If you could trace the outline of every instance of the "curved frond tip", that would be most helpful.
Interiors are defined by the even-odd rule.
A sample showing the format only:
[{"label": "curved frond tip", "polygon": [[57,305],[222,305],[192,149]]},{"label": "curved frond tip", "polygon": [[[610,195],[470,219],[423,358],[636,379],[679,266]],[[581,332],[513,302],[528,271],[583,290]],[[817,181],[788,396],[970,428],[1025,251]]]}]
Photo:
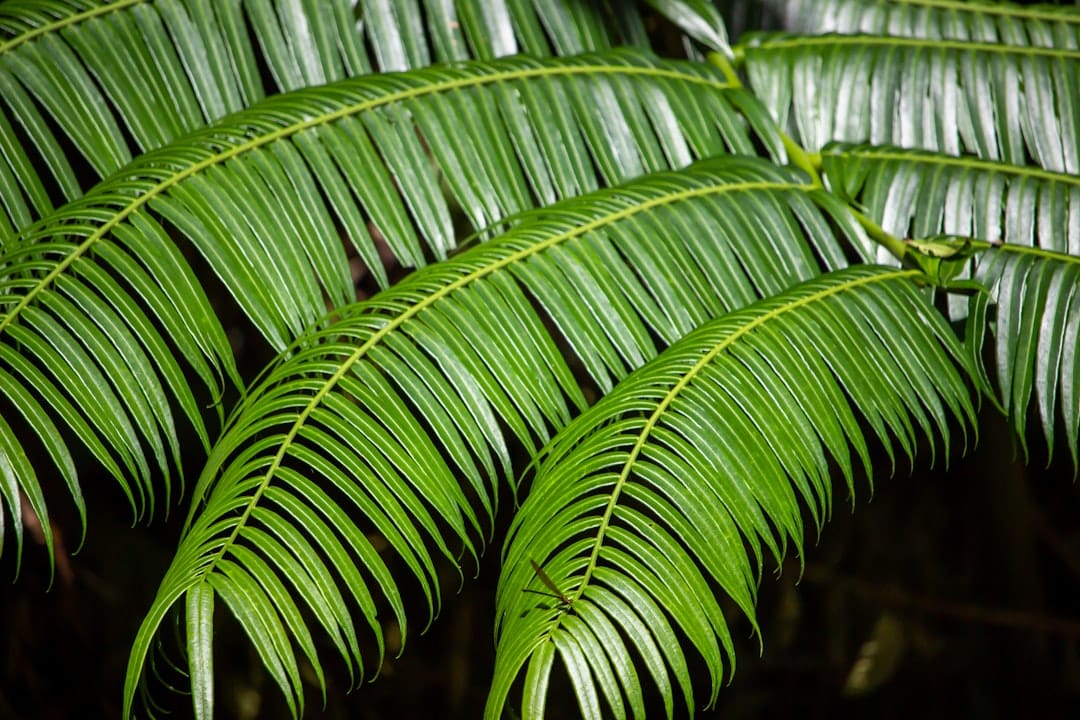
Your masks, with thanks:
[{"label": "curved frond tip", "polygon": [[[994,303],[992,320],[988,321],[985,309],[977,305],[968,322],[980,324],[971,334],[981,339],[983,322],[992,332],[993,373],[997,384],[989,391],[997,394],[1026,456],[1027,452],[1027,424],[1029,409],[1034,406],[1048,449],[1047,463],[1052,461],[1058,438],[1064,444],[1071,456],[1075,473],[1080,466],[1080,356],[1077,350],[1080,345],[1080,255],[1066,255],[1029,247],[1007,245],[990,251],[979,259],[974,277],[989,288],[989,301]],[[981,342],[975,341],[972,350],[981,350]],[[1064,429],[1064,437],[1057,435],[1058,424]]]},{"label": "curved frond tip", "polygon": [[[916,290],[913,271],[864,266],[822,276],[706,324],[631,376],[553,439],[509,534],[497,599],[497,651],[495,675],[485,717],[498,719],[517,679],[525,671],[525,706],[529,717],[543,716],[542,688],[557,656],[565,665],[585,717],[600,716],[602,703],[614,717],[643,717],[642,677],[652,678],[671,718],[678,693],[692,715],[696,704],[688,668],[687,646],[705,662],[711,679],[710,704],[715,701],[726,667],[734,668],[734,647],[717,597],[722,591],[746,614],[755,630],[754,603],[766,551],[779,560],[789,542],[802,554],[802,505],[820,526],[831,507],[831,475],[838,469],[852,494],[857,463],[869,475],[868,445],[859,419],[887,449],[897,444],[912,457],[919,435],[948,449],[951,426],[974,426],[975,410],[966,356],[947,324]],[[545,591],[535,568],[539,567],[566,600],[549,601],[525,590]]]}]

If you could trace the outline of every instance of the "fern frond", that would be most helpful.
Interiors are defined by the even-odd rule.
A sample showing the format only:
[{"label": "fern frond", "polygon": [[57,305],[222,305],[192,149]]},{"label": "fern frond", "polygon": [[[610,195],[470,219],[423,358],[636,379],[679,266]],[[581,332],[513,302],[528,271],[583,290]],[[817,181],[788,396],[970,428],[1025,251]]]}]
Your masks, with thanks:
[{"label": "fern frond", "polygon": [[[733,646],[716,589],[730,597],[757,628],[753,606],[763,564],[763,545],[779,560],[789,540],[801,555],[803,530],[799,504],[807,505],[819,525],[830,511],[830,469],[838,465],[853,495],[854,454],[869,475],[868,445],[858,418],[886,448],[896,443],[911,457],[919,434],[948,448],[951,423],[975,424],[964,353],[947,325],[911,282],[917,271],[864,266],[822,276],[704,325],[627,379],[553,439],[508,536],[497,598],[497,647],[495,677],[484,717],[500,718],[515,679],[525,671],[523,706],[528,717],[543,717],[544,693],[557,656],[565,665],[585,717],[645,717],[641,678],[650,677],[659,689],[669,718],[674,714],[676,686],[692,716],[696,703],[682,638],[703,657],[712,683],[708,704],[714,703],[727,666],[734,668]],[[539,567],[568,600],[553,604],[523,590],[541,589],[534,567]]]},{"label": "fern frond", "polygon": [[745,68],[750,85],[784,127],[789,127],[805,149],[814,151],[833,141],[895,145],[959,155],[963,153],[1025,166],[1029,154],[1044,169],[1075,174],[1080,171],[1080,117],[1080,47],[1023,45],[897,37],[853,35],[808,36],[758,35],[745,48]]},{"label": "fern frond", "polygon": [[[363,537],[370,528],[383,536],[409,569],[435,614],[440,603],[434,555],[458,565],[457,547],[472,555],[494,512],[498,481],[511,475],[508,445],[516,441],[532,451],[586,403],[576,377],[544,323],[547,318],[602,388],[655,355],[657,342],[668,344],[708,318],[831,268],[846,266],[848,248],[834,236],[833,224],[857,247],[863,242],[857,225],[829,197],[800,174],[752,159],[728,158],[674,174],[661,174],[524,215],[503,236],[414,274],[370,300],[344,309],[336,323],[301,341],[293,354],[270,368],[240,406],[199,481],[185,537],[140,633],[129,664],[127,695],[129,704],[151,641],[168,610],[189,592],[218,591],[219,576],[255,595],[286,583],[295,590],[286,606],[276,597],[259,600],[279,607],[309,605],[332,638],[354,637],[352,626],[317,611],[322,592],[292,565],[336,579],[348,588],[373,633],[381,639],[372,597],[379,594],[391,607],[404,635],[407,627],[397,583]],[[275,616],[272,632],[231,606],[242,597],[233,592],[219,597],[237,615],[285,694],[299,703],[299,687],[273,668],[294,666],[291,645],[282,645],[279,635],[291,636],[307,654],[307,631]],[[268,534],[297,555],[291,565],[267,553],[261,545]]]},{"label": "fern frond", "polygon": [[[441,62],[491,58],[525,52],[538,56],[600,50],[623,44],[647,45],[640,14],[629,0],[612,4],[527,2],[401,2],[397,0],[325,0],[314,4],[281,0],[248,2],[118,0],[102,3],[81,0],[25,0],[0,4],[0,165],[0,242],[51,210],[57,197],[74,200],[91,184],[125,165],[134,153],[152,150],[206,123],[247,107],[267,95],[331,82],[375,71],[402,71]],[[66,147],[69,142],[90,167],[83,169]]]}]

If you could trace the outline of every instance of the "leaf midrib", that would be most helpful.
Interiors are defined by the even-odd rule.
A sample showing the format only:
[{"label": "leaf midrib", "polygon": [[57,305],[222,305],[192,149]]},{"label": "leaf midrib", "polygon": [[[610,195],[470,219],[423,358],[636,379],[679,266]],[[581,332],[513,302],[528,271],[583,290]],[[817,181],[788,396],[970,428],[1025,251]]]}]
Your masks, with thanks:
[{"label": "leaf midrib", "polygon": [[1032,9],[1026,6],[963,2],[956,0],[897,0],[895,6],[915,6],[953,11],[959,14],[978,16],[990,15],[995,16],[1076,24],[1080,24],[1080,15],[1067,13],[1064,8],[1056,11],[1050,10]]},{"label": "leaf midrib", "polygon": [[785,35],[772,39],[767,38],[756,44],[740,46],[737,50],[737,57],[764,50],[779,50],[803,48],[849,46],[912,48],[924,50],[946,50],[974,52],[1003,55],[1039,56],[1057,59],[1080,60],[1080,49],[1059,48],[1040,46],[1023,46],[1000,43],[975,42],[953,39],[934,39],[865,34],[840,34],[835,33],[815,36]]},{"label": "leaf midrib", "polygon": [[827,148],[821,152],[821,156],[842,157],[858,157],[872,160],[893,161],[926,165],[959,167],[1017,177],[1024,177],[1068,185],[1080,186],[1080,175],[1049,170],[1033,165],[1022,166],[998,160],[979,158],[972,156],[958,156],[925,152],[900,148],[892,149],[884,147],[862,146],[847,146],[831,150]]},{"label": "leaf midrib", "polygon": [[145,4],[148,0],[115,0],[114,2],[79,12],[58,20],[44,24],[18,35],[7,41],[0,43],[0,56],[24,44],[44,35],[61,31],[67,28],[95,18],[139,4]]}]

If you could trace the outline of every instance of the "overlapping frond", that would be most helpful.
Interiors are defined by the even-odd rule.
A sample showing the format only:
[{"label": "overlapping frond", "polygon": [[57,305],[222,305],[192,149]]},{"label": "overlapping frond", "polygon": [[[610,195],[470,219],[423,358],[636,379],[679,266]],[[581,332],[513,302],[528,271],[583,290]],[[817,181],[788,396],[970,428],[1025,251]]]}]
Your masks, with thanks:
[{"label": "overlapping frond", "polygon": [[[780,558],[789,542],[801,553],[803,530],[799,505],[806,505],[819,524],[829,514],[832,470],[838,468],[852,494],[855,465],[871,473],[865,430],[889,449],[896,443],[911,457],[920,436],[948,447],[950,428],[976,422],[965,357],[948,325],[911,283],[916,271],[864,266],[822,276],[706,324],[624,381],[552,440],[509,533],[497,598],[497,647],[495,677],[485,716],[499,719],[515,681],[523,674],[523,715],[543,718],[549,678],[557,659],[565,666],[585,717],[645,718],[643,687],[649,678],[661,694],[669,718],[680,694],[690,715],[700,703],[690,680],[687,644],[705,661],[711,680],[711,704],[728,668],[734,668],[733,646],[717,594],[721,590],[742,609],[755,629],[754,604],[765,551]],[[554,586],[558,596],[551,600],[528,591],[544,593]]]},{"label": "overlapping frond", "polygon": [[[532,452],[586,403],[565,353],[567,345],[602,390],[706,319],[848,262],[848,254],[866,257],[859,228],[830,197],[799,173],[749,158],[728,158],[670,174],[662,174],[524,215],[504,235],[418,272],[368,301],[347,307],[333,325],[301,340],[296,352],[271,368],[243,402],[200,479],[187,531],[138,639],[129,668],[129,701],[157,625],[184,595],[210,589],[236,614],[295,710],[303,696],[296,678],[278,670],[295,667],[294,644],[319,669],[297,606],[308,606],[351,666],[361,663],[351,619],[321,610],[339,604],[318,577],[343,582],[377,639],[382,639],[375,603],[388,603],[404,634],[406,624],[397,584],[362,533],[378,532],[405,563],[436,613],[440,599],[434,564],[440,554],[456,565],[461,549],[473,555],[495,509],[496,484],[511,474],[508,445],[517,442]],[[258,618],[247,615],[242,602],[278,609]],[[206,635],[189,626],[189,638]],[[196,624],[211,622],[200,612]]]},{"label": "overlapping frond", "polygon": [[54,245],[69,248],[57,261],[75,263],[102,243],[122,236],[125,245],[157,244],[163,234],[182,233],[197,247],[271,345],[278,350],[331,307],[350,301],[354,292],[341,232],[384,286],[386,278],[376,238],[384,239],[396,260],[411,268],[445,256],[456,240],[453,212],[459,206],[473,229],[483,228],[515,212],[648,172],[674,167],[731,150],[751,153],[757,141],[783,155],[767,112],[744,94],[726,89],[718,72],[630,51],[546,61],[523,58],[366,77],[274,97],[158,151],[141,156],[83,199],[56,212],[17,239],[20,246]]},{"label": "overlapping frond", "polygon": [[[120,485],[138,516],[154,513],[155,499],[163,494],[166,508],[172,503],[171,468],[180,466],[180,450],[174,413],[179,410],[208,451],[209,437],[203,421],[203,409],[219,401],[226,379],[241,385],[229,343],[188,262],[163,232],[156,234],[136,217],[136,224],[151,240],[135,250],[123,244],[130,236],[123,232],[88,249],[61,242],[38,243],[24,248],[8,246],[0,257],[0,475],[0,514],[13,513],[13,527],[20,549],[22,541],[19,492],[24,493],[36,515],[50,551],[53,539],[39,476],[50,463],[33,464],[27,459],[35,455],[48,460],[67,486],[83,520],[85,511],[70,440],[82,445]],[[194,392],[200,379],[206,389],[197,400]]]},{"label": "overlapping frond", "polygon": [[133,154],[159,147],[180,135],[274,93],[327,83],[375,71],[397,71],[474,58],[485,59],[524,52],[537,56],[580,53],[625,44],[647,44],[640,14],[631,0],[603,4],[458,0],[452,3],[387,0],[332,0],[314,3],[279,0],[212,2],[205,0],[116,0],[104,3],[81,0],[24,0],[0,4],[0,231],[0,242],[50,211],[59,197],[69,201],[128,162]]},{"label": "overlapping frond", "polygon": [[[329,638],[354,681],[382,654],[385,621],[407,630],[405,589],[419,589],[433,618],[441,603],[438,569],[481,552],[520,449],[539,467],[506,549],[498,599],[498,662],[487,715],[497,717],[522,680],[526,714],[542,716],[551,670],[565,664],[585,716],[645,716],[644,684],[655,684],[670,716],[702,704],[689,668],[697,654],[711,678],[710,701],[735,660],[718,598],[725,594],[751,618],[763,564],[802,546],[804,516],[820,527],[831,511],[831,480],[870,473],[870,448],[880,443],[889,457],[950,448],[949,434],[974,422],[974,386],[1003,406],[1023,443],[1027,419],[1036,415],[1052,451],[1064,442],[1080,467],[1080,13],[1075,9],[932,0],[767,0],[755,4],[789,30],[818,36],[759,35],[731,48],[721,13],[748,5],[697,0],[327,0],[9,0],[0,6],[0,539],[10,532],[21,550],[28,506],[54,552],[42,478],[53,473],[85,514],[77,467],[89,455],[119,482],[139,516],[174,501],[186,422],[209,454],[174,561],[139,632],[126,674],[125,711],[130,711],[157,630],[171,612],[183,618],[196,716],[213,716],[213,618],[224,607],[236,617],[295,715],[303,711],[305,685],[327,686],[318,635]],[[241,378],[210,298],[226,289],[279,357],[249,387],[215,445],[203,415]],[[662,14],[683,31],[686,55],[723,66],[661,60],[648,53],[644,18]],[[383,263],[419,271],[358,305],[352,271],[358,256],[381,289],[394,274]],[[909,265],[847,267],[885,260],[867,234]],[[545,59],[623,43],[640,49]],[[931,286],[949,290],[945,315],[933,308]],[[463,237],[483,241],[460,253]]]},{"label": "overlapping frond", "polygon": [[883,146],[856,146],[834,143],[821,150],[822,170],[830,188],[842,198],[854,202],[888,232],[902,238],[925,238],[942,234],[973,238],[994,244],[1005,243],[1080,255],[1080,176],[968,156],[955,156]]},{"label": "overlapping frond", "polygon": [[822,152],[823,171],[833,191],[857,204],[889,232],[902,237],[923,238],[944,234],[974,239],[979,247],[995,246],[971,258],[963,275],[972,277],[988,288],[989,297],[952,297],[953,317],[966,320],[973,351],[978,357],[988,316],[982,306],[988,299],[992,306],[989,324],[994,340],[995,390],[1023,444],[1029,408],[1033,402],[1051,453],[1054,448],[1056,423],[1063,422],[1066,444],[1076,464],[1080,431],[1080,367],[1075,342],[1080,309],[1080,176],[991,161],[882,147],[832,145]]},{"label": "overlapping frond", "polygon": [[[344,236],[381,282],[387,282],[377,238],[407,267],[444,257],[457,240],[456,206],[475,230],[524,209],[637,175],[733,150],[750,152],[758,142],[783,154],[766,111],[738,91],[727,91],[716,72],[628,51],[556,61],[520,59],[361,78],[275,97],[135,161],[84,197],[60,209],[4,246],[0,259],[0,391],[43,442],[78,502],[78,487],[68,450],[58,436],[47,407],[101,460],[134,499],[152,503],[155,495],[145,457],[177,456],[170,400],[174,397],[206,442],[199,409],[177,358],[181,358],[210,389],[203,406],[220,395],[221,374],[240,385],[224,333],[178,241],[190,240],[274,348],[280,351],[327,312],[355,298]],[[1,506],[17,513],[17,487],[24,490],[42,519],[46,508],[28,461],[6,462]],[[25,455],[10,427],[3,428],[7,458]],[[140,477],[137,492],[129,489],[124,477]]]},{"label": "overlapping frond", "polygon": [[1023,38],[1009,38],[1009,43],[995,44],[984,42],[861,35],[792,36],[786,35],[757,35],[745,47],[744,66],[751,87],[784,126],[789,127],[804,149],[815,151],[831,141],[884,144],[996,159],[1023,166],[1032,162],[1045,169],[1076,174],[1080,169],[1080,51],[1073,40],[1052,46],[1014,44]]}]

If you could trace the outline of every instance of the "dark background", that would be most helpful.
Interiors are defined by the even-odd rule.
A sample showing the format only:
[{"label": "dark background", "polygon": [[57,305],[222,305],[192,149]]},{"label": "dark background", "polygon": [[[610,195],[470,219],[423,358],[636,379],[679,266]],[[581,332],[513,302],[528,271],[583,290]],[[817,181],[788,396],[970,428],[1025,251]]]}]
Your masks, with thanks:
[{"label": "dark background", "polygon": [[[1017,461],[1004,422],[987,411],[978,450],[963,460],[954,446],[951,468],[911,474],[904,466],[890,479],[884,457],[872,500],[863,482],[853,512],[839,487],[832,517],[817,543],[810,523],[802,578],[798,558],[789,557],[778,578],[772,564],[761,581],[759,618],[764,635],[763,656],[745,618],[729,613],[739,664],[731,685],[721,688],[716,709],[698,712],[700,718],[826,718],[838,715],[879,718],[1067,718],[1080,716],[1080,495],[1065,448],[1045,471],[1046,450],[1032,446],[1029,467]],[[77,555],[60,559],[51,591],[45,549],[28,542],[18,583],[0,590],[0,719],[117,718],[129,646],[175,547],[178,518],[132,529],[128,505],[111,480],[87,478],[89,529],[86,545]],[[488,550],[475,581],[470,567],[460,593],[456,574],[446,568],[442,615],[422,636],[424,610],[419,592],[410,599],[412,626],[404,655],[385,659],[379,679],[348,692],[348,673],[329,647],[322,654],[331,685],[324,712],[315,684],[309,687],[307,716],[334,718],[475,718],[480,714],[491,673],[493,653],[492,620],[498,545]],[[227,611],[221,613],[215,643],[219,718],[286,718],[289,711]],[[188,697],[163,689],[168,681],[184,682],[165,668],[152,699],[181,719],[190,715]],[[566,686],[555,682],[548,717],[576,718],[576,702]],[[77,541],[77,517],[64,517],[65,503],[56,501],[58,537],[69,546]],[[0,561],[4,578],[12,578],[14,547]],[[699,708],[707,694],[707,677],[698,678]],[[173,646],[162,658],[182,658]]]}]

